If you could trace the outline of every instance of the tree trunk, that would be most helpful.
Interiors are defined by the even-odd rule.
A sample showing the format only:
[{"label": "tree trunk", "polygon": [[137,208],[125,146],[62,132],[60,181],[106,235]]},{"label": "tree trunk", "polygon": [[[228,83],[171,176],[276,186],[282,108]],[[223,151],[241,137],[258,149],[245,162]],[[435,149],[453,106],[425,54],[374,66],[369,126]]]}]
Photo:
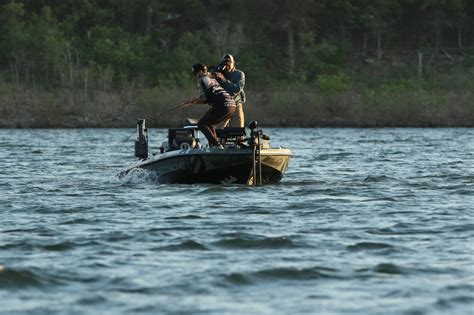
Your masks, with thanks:
[{"label": "tree trunk", "polygon": [[382,51],[381,47],[382,45],[381,32],[379,27],[377,27],[376,32],[377,51],[377,60],[378,64],[381,64],[382,55]]},{"label": "tree trunk", "polygon": [[348,48],[347,41],[347,33],[345,24],[343,19],[341,18],[339,22],[340,38],[341,41],[344,48]]},{"label": "tree trunk", "polygon": [[43,72],[44,70],[44,82],[45,84],[49,84],[51,82],[48,82],[49,78],[49,69],[47,61],[44,61],[43,65],[44,69]]},{"label": "tree trunk", "polygon": [[20,82],[20,73],[19,58],[17,54],[15,54],[14,57],[15,61],[13,65],[15,78],[15,82],[17,87],[19,86]]},{"label": "tree trunk", "polygon": [[87,68],[84,72],[84,101],[87,105],[88,101],[88,70]]},{"label": "tree trunk", "polygon": [[417,73],[418,75],[418,79],[422,79],[423,73],[423,56],[422,52],[418,51],[417,50],[418,58],[418,69]]},{"label": "tree trunk", "polygon": [[436,13],[435,22],[435,50],[436,56],[438,56],[440,51],[441,42],[440,37],[440,22],[438,13]]},{"label": "tree trunk", "polygon": [[289,63],[289,67],[290,71],[293,71],[294,70],[295,60],[295,49],[294,32],[293,28],[291,24],[292,23],[288,23],[288,49]]},{"label": "tree trunk", "polygon": [[462,31],[460,27],[458,27],[457,30],[457,34],[458,46],[461,52],[462,53],[463,53],[463,49],[462,36]]},{"label": "tree trunk", "polygon": [[367,55],[367,47],[368,37],[367,33],[364,33],[363,40],[363,56],[366,57]]},{"label": "tree trunk", "polygon": [[148,5],[146,15],[145,30],[145,34],[149,34],[151,30],[152,24],[153,9],[150,5],[149,7]]}]

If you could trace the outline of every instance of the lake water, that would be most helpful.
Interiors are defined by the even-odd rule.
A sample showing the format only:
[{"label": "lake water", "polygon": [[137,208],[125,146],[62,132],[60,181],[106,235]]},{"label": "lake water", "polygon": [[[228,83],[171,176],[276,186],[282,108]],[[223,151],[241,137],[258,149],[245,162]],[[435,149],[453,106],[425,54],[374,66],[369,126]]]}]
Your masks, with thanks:
[{"label": "lake water", "polygon": [[[134,129],[74,129],[70,130],[0,130],[0,314],[470,314],[474,314],[474,129],[267,129],[272,145],[290,148],[295,153],[281,184],[261,187],[202,185],[164,185],[154,183],[142,177],[120,181],[113,175],[132,162],[134,134],[125,142]],[[151,130],[152,149],[156,151],[166,130]]]}]

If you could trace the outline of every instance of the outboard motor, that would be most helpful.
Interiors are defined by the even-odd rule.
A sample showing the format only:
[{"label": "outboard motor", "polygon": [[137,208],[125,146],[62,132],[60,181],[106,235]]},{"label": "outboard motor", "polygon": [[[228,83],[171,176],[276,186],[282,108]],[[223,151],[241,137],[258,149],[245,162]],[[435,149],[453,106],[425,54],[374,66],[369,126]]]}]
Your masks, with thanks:
[{"label": "outboard motor", "polygon": [[147,129],[145,126],[145,119],[139,119],[137,122],[137,126],[138,136],[136,141],[135,142],[135,157],[137,157],[140,159],[147,159],[148,157],[148,138]]}]

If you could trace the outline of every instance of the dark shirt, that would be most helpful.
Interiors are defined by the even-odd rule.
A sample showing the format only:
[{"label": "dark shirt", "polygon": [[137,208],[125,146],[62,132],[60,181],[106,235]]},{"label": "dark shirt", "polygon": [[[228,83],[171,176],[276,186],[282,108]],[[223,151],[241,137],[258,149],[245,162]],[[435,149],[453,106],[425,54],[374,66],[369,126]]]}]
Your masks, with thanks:
[{"label": "dark shirt", "polygon": [[234,68],[232,71],[225,71],[224,74],[226,80],[222,80],[218,79],[218,80],[221,85],[234,99],[236,103],[245,103],[246,99],[245,93],[243,89],[245,85],[245,74],[241,71]]}]

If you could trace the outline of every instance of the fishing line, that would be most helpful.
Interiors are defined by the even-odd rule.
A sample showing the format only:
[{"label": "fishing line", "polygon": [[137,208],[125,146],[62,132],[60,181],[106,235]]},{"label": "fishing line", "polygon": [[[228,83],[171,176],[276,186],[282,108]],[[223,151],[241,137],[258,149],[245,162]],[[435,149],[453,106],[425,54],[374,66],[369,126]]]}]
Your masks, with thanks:
[{"label": "fishing line", "polygon": [[[161,116],[181,107],[184,105],[180,104],[169,108],[168,108],[161,112],[156,115]],[[136,131],[133,131],[123,142],[121,147],[120,147],[119,151],[120,153],[125,145],[125,144]]]},{"label": "fishing line", "polygon": [[181,107],[183,107],[186,105],[180,104],[175,106],[174,106],[163,111],[157,114],[159,116],[160,116],[172,111]]},{"label": "fishing line", "polygon": [[[161,116],[172,111],[181,107],[186,107],[182,104],[181,104],[168,108],[161,112],[156,115]],[[121,153],[126,144],[132,136],[132,135],[136,133],[135,129],[122,143],[121,147],[119,148],[118,152]]]},{"label": "fishing line", "polygon": [[121,152],[125,146],[126,143],[128,142],[132,135],[136,133],[135,129],[122,143],[122,145],[119,150],[119,152]]}]

